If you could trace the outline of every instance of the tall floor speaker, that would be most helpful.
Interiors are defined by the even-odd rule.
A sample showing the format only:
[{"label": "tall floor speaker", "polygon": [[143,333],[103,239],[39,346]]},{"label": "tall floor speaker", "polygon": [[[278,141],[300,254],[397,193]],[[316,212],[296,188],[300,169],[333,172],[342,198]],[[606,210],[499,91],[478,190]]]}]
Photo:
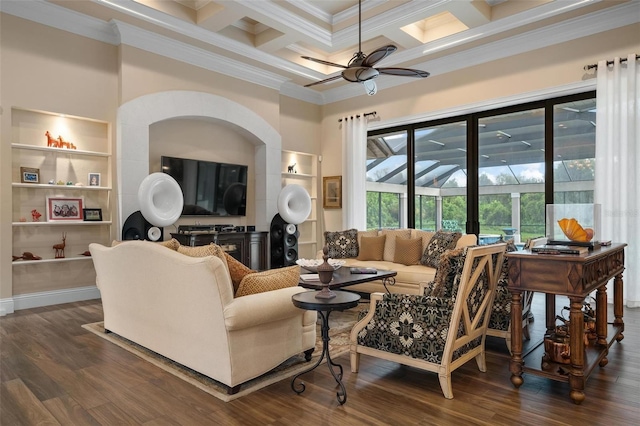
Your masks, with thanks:
[{"label": "tall floor speaker", "polygon": [[272,221],[270,229],[270,234],[271,268],[278,268],[295,265],[298,258],[298,243],[299,233],[296,225],[285,222],[281,215],[277,214]]},{"label": "tall floor speaker", "polygon": [[163,241],[163,228],[154,226],[145,219],[140,211],[136,211],[127,218],[123,226],[122,235],[122,240],[138,240]]}]

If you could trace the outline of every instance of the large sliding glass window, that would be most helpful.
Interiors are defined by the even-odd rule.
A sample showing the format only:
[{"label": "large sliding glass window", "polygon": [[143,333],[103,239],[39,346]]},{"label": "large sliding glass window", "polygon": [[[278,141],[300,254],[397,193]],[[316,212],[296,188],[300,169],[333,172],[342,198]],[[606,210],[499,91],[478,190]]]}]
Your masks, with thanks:
[{"label": "large sliding glass window", "polygon": [[517,243],[526,239],[545,235],[545,208],[547,203],[593,203],[593,189],[595,166],[595,92],[585,93],[444,119],[370,132],[368,137],[367,178],[367,225],[368,229],[406,227],[429,230],[444,229],[478,234],[480,243],[489,243],[500,238],[514,238]]},{"label": "large sliding glass window", "polygon": [[[544,205],[545,177],[545,108],[533,108],[480,118],[478,122],[478,175],[479,195],[478,200],[480,233],[479,243],[490,243],[499,240],[501,236],[514,237],[518,243],[520,239],[538,236],[533,226],[541,224],[544,228],[545,209]],[[526,205],[531,200],[536,200],[529,194],[537,194],[543,204]],[[523,218],[523,210],[527,214]]]},{"label": "large sliding glass window", "polygon": [[419,128],[414,131],[414,182],[416,202],[416,206],[425,207],[420,209],[416,208],[415,227],[428,230],[445,229],[455,231],[462,231],[465,227],[467,211],[466,197],[467,193],[467,129],[465,121],[454,121],[437,123],[427,127]]}]

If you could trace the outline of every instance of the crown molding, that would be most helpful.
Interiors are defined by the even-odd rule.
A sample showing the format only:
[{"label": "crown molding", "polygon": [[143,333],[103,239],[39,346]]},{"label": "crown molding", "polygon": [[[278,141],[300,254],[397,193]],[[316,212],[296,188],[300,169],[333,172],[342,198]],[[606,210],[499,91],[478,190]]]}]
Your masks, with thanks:
[{"label": "crown molding", "polygon": [[117,20],[111,20],[112,27],[119,36],[120,43],[124,44],[179,61],[266,87],[277,90],[289,79],[266,71],[193,46],[140,28]]},{"label": "crown molding", "polygon": [[5,13],[51,27],[69,32],[113,45],[118,45],[118,40],[117,35],[113,33],[111,26],[106,22],[102,20],[88,16],[43,0],[32,0],[28,1],[16,0],[2,0],[0,3],[0,12]]}]

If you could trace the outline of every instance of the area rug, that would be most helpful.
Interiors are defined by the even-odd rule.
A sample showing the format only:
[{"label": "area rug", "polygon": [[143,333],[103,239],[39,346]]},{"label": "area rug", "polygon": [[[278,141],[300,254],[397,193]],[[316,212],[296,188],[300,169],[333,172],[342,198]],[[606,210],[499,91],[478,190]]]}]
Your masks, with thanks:
[{"label": "area rug", "polygon": [[[141,346],[114,333],[104,333],[103,322],[82,325],[83,328],[108,341],[115,344],[148,362],[214,396],[221,400],[228,402],[246,395],[282,380],[292,377],[310,367],[317,361],[322,352],[320,321],[317,325],[316,344],[311,361],[305,362],[303,354],[296,355],[269,372],[243,384],[237,394],[228,395],[226,386],[208,377]],[[330,352],[333,359],[349,351],[349,333],[356,321],[360,311],[368,308],[368,304],[362,303],[357,307],[343,312],[338,311],[330,313]]]}]

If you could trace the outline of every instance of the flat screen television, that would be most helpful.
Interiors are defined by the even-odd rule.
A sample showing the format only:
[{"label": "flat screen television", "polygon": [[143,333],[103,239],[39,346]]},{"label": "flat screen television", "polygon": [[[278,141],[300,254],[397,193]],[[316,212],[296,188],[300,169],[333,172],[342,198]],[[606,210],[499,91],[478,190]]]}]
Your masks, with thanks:
[{"label": "flat screen television", "polygon": [[161,156],[161,170],[173,177],[181,187],[184,198],[183,216],[246,216],[246,190],[248,166],[172,157]]}]

